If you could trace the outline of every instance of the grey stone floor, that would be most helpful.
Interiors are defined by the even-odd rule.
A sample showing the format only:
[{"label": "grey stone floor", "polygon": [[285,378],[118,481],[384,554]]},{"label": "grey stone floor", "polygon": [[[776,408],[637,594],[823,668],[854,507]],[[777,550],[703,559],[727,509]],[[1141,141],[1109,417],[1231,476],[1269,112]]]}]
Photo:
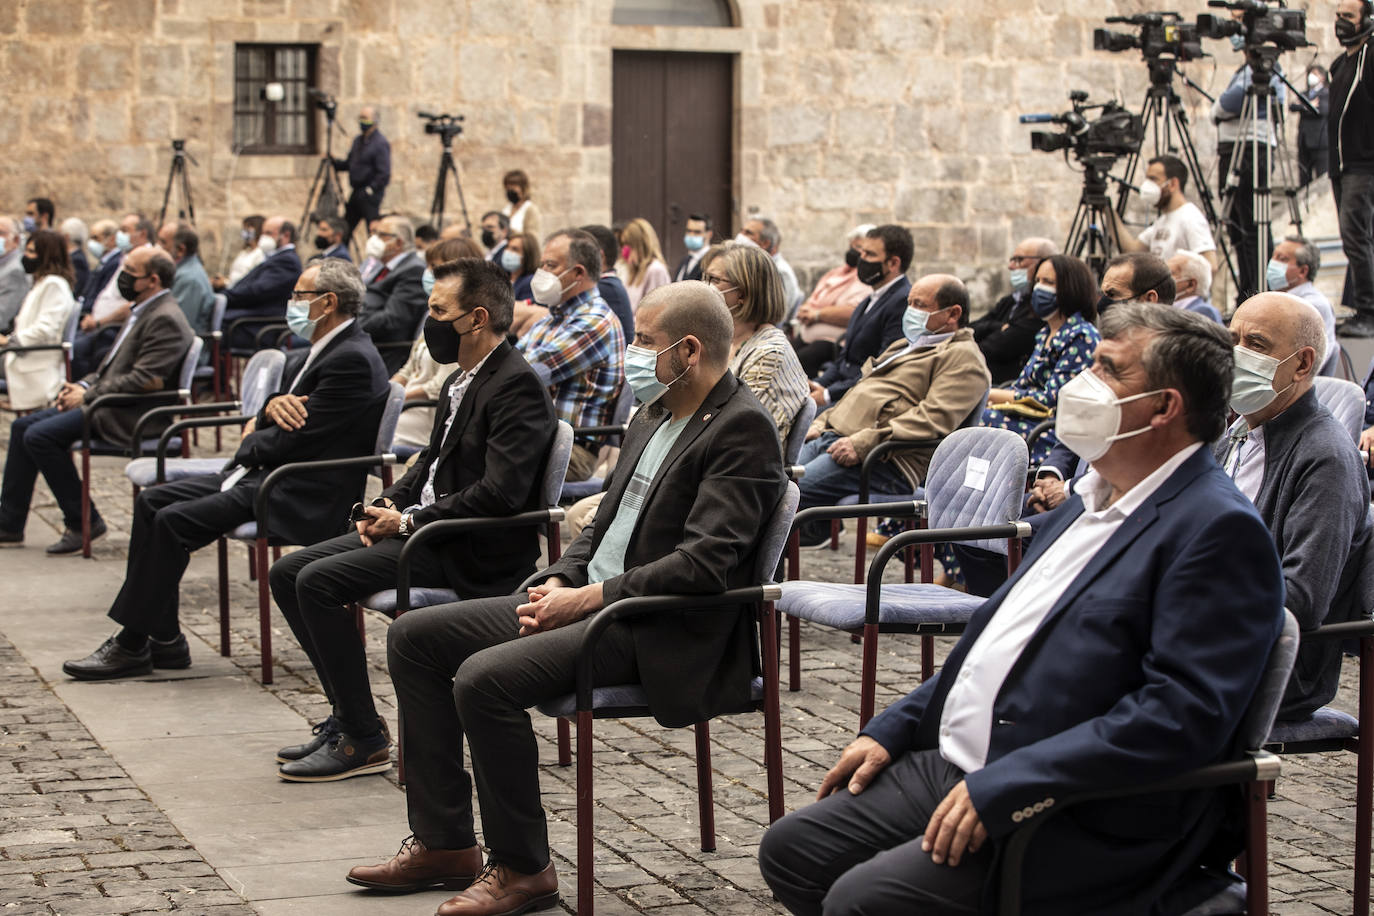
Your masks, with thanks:
[{"label": "grey stone floor", "polygon": [[[274,777],[271,750],[301,737],[325,711],[317,681],[279,614],[273,617],[275,684],[258,683],[256,597],[242,546],[231,551],[232,658],[219,657],[214,550],[197,553],[184,580],[182,617],[196,657],[192,670],[113,684],[76,684],[60,675],[61,660],[87,653],[112,630],[103,613],[122,580],[131,505],[120,461],[95,461],[96,497],[112,531],[89,561],[42,556],[61,521],[41,484],[25,549],[0,552],[0,911],[16,913],[122,914],[173,910],[197,913],[429,913],[444,893],[386,899],[358,892],[342,880],[350,864],[387,858],[406,834],[404,800],[394,769],[387,774],[316,786],[284,784]],[[718,845],[714,854],[699,850],[692,734],[641,720],[599,720],[595,746],[597,909],[604,914],[647,912],[664,915],[779,913],[758,875],[754,854],[767,819],[760,716],[719,719],[712,727]],[[1354,779],[1353,755],[1287,758],[1270,818],[1272,911],[1281,914],[1350,913]],[[858,649],[843,634],[803,627],[803,690],[781,695],[787,809],[803,806],[857,725]],[[574,771],[556,766],[553,722],[534,715],[551,839],[568,910],[574,898]],[[919,678],[917,644],[913,638],[885,637],[881,643],[879,708],[913,687]],[[384,663],[384,618],[369,615],[367,648],[381,711],[395,725],[395,703]],[[838,552],[806,551],[807,575],[847,582],[852,574],[852,543]],[[1354,711],[1354,676],[1348,665],[1338,705]],[[8,426],[0,427],[0,447],[7,446]],[[950,641],[936,640],[940,658]]]}]

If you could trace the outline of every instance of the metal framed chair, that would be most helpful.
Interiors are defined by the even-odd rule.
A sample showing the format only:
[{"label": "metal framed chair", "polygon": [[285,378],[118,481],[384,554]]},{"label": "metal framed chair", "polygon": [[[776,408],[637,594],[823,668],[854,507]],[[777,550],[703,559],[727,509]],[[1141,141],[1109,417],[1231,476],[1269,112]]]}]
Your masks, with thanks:
[{"label": "metal framed chair", "polygon": [[[177,390],[130,394],[106,394],[96,398],[82,409],[82,439],[73,445],[73,451],[79,450],[81,465],[82,556],[88,559],[91,555],[91,536],[90,460],[92,456],[119,456],[137,458],[142,451],[153,451],[157,446],[157,440],[135,439],[126,448],[93,437],[90,420],[99,410],[145,404],[149,408],[174,404],[189,405],[193,375],[204,342],[198,337],[192,339],[179,369]],[[185,451],[186,441],[183,436],[170,441],[170,447]],[[140,423],[135,430],[141,437],[142,431]]]},{"label": "metal framed chair", "polygon": [[[901,532],[880,547],[867,573],[867,586],[791,580],[785,583],[778,609],[789,618],[790,688],[800,688],[799,619],[863,635],[860,726],[873,715],[878,637],[880,632],[920,633],[923,679],[933,671],[933,634],[958,634],[984,599],[932,583],[934,543],[975,541],[979,547],[1007,556],[1009,570],[1014,571],[1020,560],[1020,540],[1030,534],[1030,525],[1019,520],[1028,456],[1024,439],[1009,430],[983,427],[956,430],[936,448],[926,477],[926,502],[910,501],[879,506],[816,507],[798,512],[794,528],[813,519],[853,517],[856,512],[923,519],[931,528]],[[902,549],[921,545],[922,582],[884,586],[881,581],[887,562]]]},{"label": "metal framed chair", "polygon": [[[195,375],[196,382],[203,384],[208,380],[210,384],[211,397],[214,402],[223,402],[228,400],[224,383],[225,379],[222,343],[223,339],[222,327],[224,314],[227,307],[227,297],[221,293],[214,296],[208,332],[199,335],[208,348],[209,357],[205,364],[198,366]],[[216,451],[221,447],[221,428],[215,427]]]},{"label": "metal framed chair", "polygon": [[[618,444],[627,424],[635,402],[635,397],[629,383],[625,381],[618,396],[613,415],[612,423],[604,426],[584,427],[574,427],[574,433],[577,438],[588,437],[602,440],[604,444],[613,446]],[[600,493],[606,483],[603,477],[593,477],[584,481],[568,482],[563,488],[561,502],[572,502]]]},{"label": "metal framed chair", "polygon": [[[393,443],[393,451],[402,462],[406,462],[414,455],[423,450],[424,446],[403,445],[398,443]],[[401,408],[403,413],[408,410],[423,408],[436,408],[440,402],[436,399],[418,399],[405,401]]]},{"label": "metal framed chair", "polygon": [[1357,444],[1364,426],[1365,404],[1364,390],[1358,384],[1334,377],[1319,376],[1313,379],[1315,392],[1319,402],[1329,410],[1352,434],[1352,438]]},{"label": "metal framed chair", "polygon": [[784,465],[795,465],[801,449],[805,442],[806,434],[817,412],[817,407],[813,399],[806,397],[794,418],[787,437],[783,444]]},{"label": "metal framed chair", "polygon": [[[786,542],[800,494],[795,483],[789,482],[783,497],[762,530],[758,545],[756,577],[760,584],[711,595],[645,596],[622,599],[597,612],[586,630],[577,654],[577,692],[538,705],[539,712],[563,721],[575,716],[577,756],[577,913],[586,916],[593,914],[593,814],[592,728],[594,719],[652,716],[643,688],[638,684],[592,687],[594,650],[603,633],[616,622],[648,614],[671,612],[705,613],[714,608],[749,604],[757,606],[759,672],[751,686],[754,710],[763,712],[765,724],[765,753],[770,824],[783,814],[783,799],[776,618],[773,603],[781,593],[772,580]],[[708,720],[694,724],[697,768],[701,848],[707,852],[715,850],[714,807]],[[560,746],[560,765],[571,763],[565,748]]]},{"label": "metal framed chair", "polygon": [[1033,846],[1036,834],[1044,824],[1067,810],[1088,802],[1143,796],[1161,792],[1243,785],[1246,797],[1246,844],[1243,858],[1246,880],[1233,876],[1231,884],[1179,916],[1211,916],[1224,913],[1268,914],[1266,809],[1268,784],[1280,776],[1280,758],[1263,749],[1291,672],[1299,642],[1298,625],[1292,614],[1284,610],[1284,627],[1269,655],[1265,672],[1237,733],[1237,743],[1243,752],[1229,760],[1209,765],[1174,778],[1147,785],[1135,785],[1055,799],[1054,806],[1023,822],[1004,844],[1000,864],[997,916],[1018,916],[1021,912],[1021,882],[1027,853]]}]

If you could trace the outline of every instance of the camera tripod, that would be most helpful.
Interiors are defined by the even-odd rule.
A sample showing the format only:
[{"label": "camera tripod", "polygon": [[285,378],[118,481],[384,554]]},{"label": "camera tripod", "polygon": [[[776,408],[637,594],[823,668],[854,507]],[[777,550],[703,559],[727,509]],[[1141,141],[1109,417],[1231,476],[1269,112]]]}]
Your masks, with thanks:
[{"label": "camera tripod", "polygon": [[[1185,84],[1211,100],[1207,93],[1178,69],[1176,59],[1158,58],[1147,59],[1150,81],[1141,110],[1141,117],[1146,137],[1153,137],[1155,154],[1180,154],[1191,176],[1202,210],[1214,237],[1218,251],[1235,288],[1239,287],[1236,267],[1231,256],[1229,238],[1222,230],[1222,220],[1218,212],[1212,189],[1207,181],[1190,130],[1188,113],[1173,85],[1173,76],[1180,75]],[[1127,158],[1124,170],[1124,181],[1116,207],[1117,213],[1125,217],[1130,187],[1136,185],[1136,171],[1142,161],[1144,144]]]},{"label": "camera tripod", "polygon": [[[329,104],[320,105],[326,116],[326,150],[317,167],[297,231],[305,235],[307,226],[313,221],[327,217],[340,215],[345,196],[335,169],[332,148],[336,117],[336,108],[331,99]],[[353,248],[353,240],[349,237],[348,244]]]},{"label": "camera tripod", "polygon": [[442,230],[446,203],[447,178],[451,175],[456,190],[464,224],[471,234],[471,224],[459,175],[452,152],[452,144],[453,134],[446,130],[438,131],[442,146],[442,150],[430,212],[430,224],[437,230]]},{"label": "camera tripod", "polygon": [[1115,179],[1107,173],[1115,160],[1109,156],[1083,157],[1083,189],[1064,249],[1066,253],[1084,260],[1100,284],[1108,262],[1114,254],[1112,239],[1106,227],[1110,226],[1110,213],[1112,206],[1108,193],[1108,182]]},{"label": "camera tripod", "polygon": [[173,189],[180,178],[180,187],[185,209],[176,211],[178,218],[189,218],[190,223],[195,224],[195,216],[188,170],[186,164],[187,159],[198,166],[198,162],[186,152],[184,139],[172,139],[173,154],[158,223],[159,227],[165,222]]}]

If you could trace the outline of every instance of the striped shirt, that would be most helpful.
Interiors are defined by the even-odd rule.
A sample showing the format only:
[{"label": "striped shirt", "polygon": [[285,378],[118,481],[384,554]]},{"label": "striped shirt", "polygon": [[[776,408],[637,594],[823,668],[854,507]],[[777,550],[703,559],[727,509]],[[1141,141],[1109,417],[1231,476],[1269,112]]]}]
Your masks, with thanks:
[{"label": "striped shirt", "polygon": [[785,441],[793,422],[806,399],[810,397],[808,380],[793,348],[782,331],[771,325],[764,325],[742,343],[731,362],[730,369],[740,381],[750,388],[754,395],[773,418],[778,430],[780,440]]}]

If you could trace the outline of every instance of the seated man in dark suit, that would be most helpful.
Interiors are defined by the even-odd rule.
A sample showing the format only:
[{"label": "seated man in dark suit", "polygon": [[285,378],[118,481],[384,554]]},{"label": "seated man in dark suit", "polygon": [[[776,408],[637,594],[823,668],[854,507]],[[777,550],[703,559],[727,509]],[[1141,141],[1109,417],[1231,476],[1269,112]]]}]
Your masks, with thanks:
[{"label": "seated man in dark suit", "polygon": [[855,308],[835,359],[824,367],[820,375],[811,385],[811,393],[820,410],[836,402],[860,379],[865,362],[881,353],[903,336],[902,325],[911,284],[905,275],[914,257],[914,242],[909,231],[901,226],[888,224],[874,228],[858,241],[861,257],[856,268],[858,279],[874,288],[874,292]]},{"label": "seated man in dark suit", "polygon": [[[409,818],[414,835],[388,863],[352,869],[351,883],[397,892],[474,884],[438,909],[445,916],[516,912],[553,905],[559,896],[540,801],[537,750],[526,708],[574,689],[574,658],[589,615],[623,597],[661,593],[712,593],[749,583],[754,573],[757,536],[785,490],[774,421],[728,369],[733,324],[721,294],[704,284],[691,282],[664,286],[647,295],[639,307],[631,373],[637,396],[648,405],[636,415],[598,517],[525,595],[496,598],[407,612],[390,630],[388,659],[404,720]],[[671,727],[697,722],[728,709],[747,709],[754,662],[751,615],[742,608],[734,612],[643,617],[613,625],[598,646],[597,683],[643,683],[656,719]],[[471,780],[462,765],[462,737],[467,736],[490,860],[485,871],[474,831]]]},{"label": "seated man in dark suit", "polygon": [[317,232],[314,243],[319,252],[315,257],[332,257],[352,261],[348,246],[348,240],[346,236],[347,223],[339,216],[329,216],[319,220],[316,225]]},{"label": "seated man in dark suit", "polygon": [[[363,648],[347,605],[396,584],[397,560],[407,537],[426,524],[444,519],[507,516],[540,507],[543,471],[556,423],[549,394],[522,356],[504,339],[514,312],[509,277],[494,263],[473,257],[438,265],[425,330],[426,343],[434,359],[458,364],[441,393],[430,442],[403,478],[365,509],[367,518],[356,523],[356,530],[290,554],[271,566],[270,583],[277,603],[318,674],[334,710],[306,744],[280,750],[281,778],[292,781],[328,781],[390,768],[386,739],[378,725]],[[451,588],[465,599],[509,594],[534,571],[540,550],[536,527],[480,531],[446,540],[419,554],[411,568],[415,585]],[[350,755],[340,748],[350,745],[363,751]]]},{"label": "seated man in dark suit", "polygon": [[[1287,606],[1305,632],[1321,625],[1357,619],[1374,607],[1374,569],[1364,568],[1363,558],[1371,533],[1368,521],[1370,494],[1368,479],[1347,430],[1318,400],[1312,384],[1324,360],[1325,330],[1321,314],[1309,303],[1289,293],[1267,292],[1248,299],[1233,315],[1230,326],[1236,345],[1236,372],[1230,403],[1240,417],[1213,447],[1214,456],[1254,505],[1272,533],[1283,562]],[[1302,642],[1278,716],[1287,721],[1304,719],[1336,696],[1341,664],[1341,644],[1335,640]]]},{"label": "seated man in dark suit", "polygon": [[367,284],[360,323],[381,351],[389,374],[393,374],[405,364],[424,316],[428,297],[420,282],[425,269],[424,259],[415,250],[413,228],[409,220],[395,215],[381,219],[372,233],[383,241],[382,266]]},{"label": "seated man in dark suit", "polygon": [[1041,238],[1027,238],[1017,245],[1009,259],[1009,270],[1012,288],[1008,294],[997,301],[985,316],[971,323],[975,340],[984,354],[995,385],[1001,386],[1017,379],[1034,349],[1036,334],[1045,324],[1031,309],[1030,300],[1034,277],[1041,261],[1059,252],[1052,240]]},{"label": "seated man in dark suit", "polygon": [[615,271],[614,267],[618,254],[618,243],[612,230],[602,225],[588,225],[581,228],[595,239],[602,252],[603,258],[602,264],[603,270],[597,284],[598,293],[620,322],[624,341],[628,343],[634,339],[634,312],[630,306],[628,293],[623,283]]},{"label": "seated man in dark suit", "polygon": [[[1283,581],[1272,539],[1254,508],[1232,484],[1205,446],[1223,431],[1233,367],[1226,330],[1194,313],[1144,304],[1118,304],[1104,317],[1094,365],[1064,387],[1058,404],[1058,436],[1093,464],[1070,499],[1040,533],[1017,573],[978,610],[937,675],[870,721],[821,783],[818,802],[777,821],[763,837],[759,866],[776,897],[795,914],[980,913],[996,843],[1065,796],[1161,781],[1238,753],[1235,737],[1282,625]],[[1143,914],[1146,901],[1171,900],[1164,912],[1185,912],[1199,900],[1178,899],[1217,891],[1190,881],[1192,893],[1179,892],[1179,877],[1197,878],[1202,864],[1224,867],[1241,843],[1234,830],[1241,793],[1228,788],[1084,804],[1044,825],[1025,863],[1024,914]]]},{"label": "seated man in dark suit", "polygon": [[[254,501],[260,484],[270,471],[286,463],[370,455],[390,387],[379,355],[354,320],[362,298],[362,283],[352,263],[329,258],[301,275],[287,314],[296,332],[311,340],[311,347],[290,353],[282,380],[283,387],[248,424],[236,454],[222,472],[168,483],[143,490],[136,500],[125,582],[107,613],[122,629],[85,658],[64,662],[64,673],[80,680],[103,680],[147,674],[155,668],[189,668],[190,650],[178,623],[179,584],[192,552],[254,518]],[[350,505],[362,489],[366,468],[293,476],[276,490],[269,535],[289,543],[311,543],[345,525]]]},{"label": "seated man in dark suit", "polygon": [[274,216],[264,222],[258,245],[268,256],[234,285],[227,285],[226,280],[217,276],[211,281],[215,290],[224,292],[228,300],[223,322],[226,329],[236,321],[246,318],[261,318],[261,323],[254,322],[234,329],[227,343],[233,349],[248,350],[255,346],[255,335],[265,324],[283,322],[286,306],[301,272],[301,261],[295,247],[297,228],[283,216]]},{"label": "seated man in dark suit", "polygon": [[[118,262],[115,269],[101,274],[104,283],[83,300],[83,316],[78,323],[79,332],[73,344],[72,367],[74,376],[86,375],[98,366],[108,352],[130,312],[130,305],[117,287]],[[156,243],[155,227],[151,221],[137,213],[129,213],[122,218],[114,235],[114,247],[121,260],[137,248],[150,247]]]},{"label": "seated man in dark suit", "polygon": [[[0,499],[0,546],[21,546],[35,483],[41,472],[63,515],[66,530],[60,540],[46,549],[50,555],[69,555],[82,551],[81,481],[73,462],[71,447],[82,437],[82,406],[105,394],[132,394],[177,389],[182,361],[194,335],[170,290],[176,272],[172,260],[160,250],[144,246],[129,253],[116,280],[133,311],[98,367],[76,383],[66,383],[57,395],[55,406],[17,418],[12,425]],[[130,444],[134,426],[147,406],[101,408],[91,419],[93,437],[124,448]],[[93,540],[104,535],[107,527],[92,503],[89,528]],[[157,436],[166,424],[148,426],[147,435]]]}]

